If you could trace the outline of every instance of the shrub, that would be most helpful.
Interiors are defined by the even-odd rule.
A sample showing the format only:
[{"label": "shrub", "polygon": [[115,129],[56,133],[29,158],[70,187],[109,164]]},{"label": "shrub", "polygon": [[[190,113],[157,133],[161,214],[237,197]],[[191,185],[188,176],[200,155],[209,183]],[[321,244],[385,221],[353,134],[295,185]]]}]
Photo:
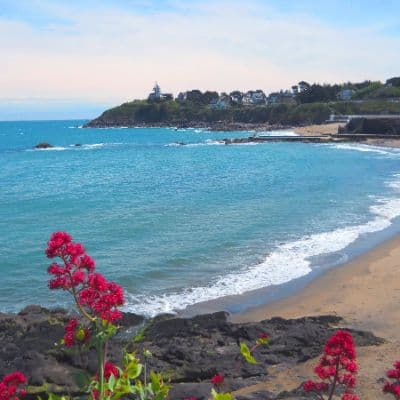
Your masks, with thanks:
[{"label": "shrub", "polygon": [[307,392],[313,392],[318,399],[325,399],[325,394],[328,400],[332,399],[335,393],[335,389],[340,385],[344,388],[344,393],[341,398],[343,400],[358,400],[358,396],[352,392],[356,383],[355,376],[357,372],[356,356],[354,343],[351,335],[348,331],[339,330],[330,337],[325,345],[323,354],[318,364],[314,370],[321,380],[317,381],[309,380],[303,384],[303,389]]}]

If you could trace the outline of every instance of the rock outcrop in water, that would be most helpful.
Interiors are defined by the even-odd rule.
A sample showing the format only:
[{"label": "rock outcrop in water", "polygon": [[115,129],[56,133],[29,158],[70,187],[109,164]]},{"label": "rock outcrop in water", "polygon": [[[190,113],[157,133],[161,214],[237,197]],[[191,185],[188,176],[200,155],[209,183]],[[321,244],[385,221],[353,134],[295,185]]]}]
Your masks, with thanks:
[{"label": "rock outcrop in water", "polygon": [[[269,365],[291,365],[304,362],[320,354],[323,345],[341,319],[336,316],[322,316],[287,320],[280,318],[274,318],[257,323],[235,324],[228,321],[226,313],[220,312],[186,319],[168,316],[158,317],[147,323],[142,340],[135,344],[133,339],[139,328],[143,326],[144,318],[133,314],[125,314],[121,324],[121,329],[118,335],[114,337],[109,346],[109,358],[115,362],[119,362],[125,345],[130,350],[136,349],[138,353],[145,348],[151,351],[153,355],[149,362],[151,369],[164,372],[173,384],[170,399],[179,400],[189,396],[196,396],[199,400],[208,398],[211,387],[209,381],[216,372],[222,372],[226,378],[226,390],[234,390],[263,380],[267,377]],[[96,369],[96,357],[94,351],[89,351],[82,357],[71,350],[67,351],[59,344],[64,332],[64,325],[69,317],[65,310],[59,309],[51,311],[38,306],[29,306],[17,314],[8,314],[0,313],[0,376],[14,370],[20,370],[29,377],[31,390],[42,393],[47,389],[53,392],[77,395],[81,392],[75,378],[83,369],[92,375]],[[253,343],[263,331],[271,337],[270,347],[256,349],[255,356],[259,362],[256,366],[240,362],[238,343],[242,341]],[[358,346],[375,345],[383,342],[371,333],[359,331],[351,331]],[[240,399],[276,399],[264,392]],[[285,393],[280,398],[299,398],[299,393]]]},{"label": "rock outcrop in water", "polygon": [[36,150],[37,149],[43,149],[51,148],[55,147],[47,142],[42,142],[35,145]]}]

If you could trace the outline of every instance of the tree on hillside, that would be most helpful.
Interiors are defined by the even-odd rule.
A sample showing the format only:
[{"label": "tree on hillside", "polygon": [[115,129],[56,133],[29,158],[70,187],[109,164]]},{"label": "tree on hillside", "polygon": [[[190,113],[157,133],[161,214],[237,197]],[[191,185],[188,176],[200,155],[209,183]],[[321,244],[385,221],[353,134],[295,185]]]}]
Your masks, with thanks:
[{"label": "tree on hillside", "polygon": [[206,91],[202,96],[202,104],[206,104],[205,105],[209,104],[213,101],[217,101],[219,99],[219,95],[218,92],[214,91]]}]

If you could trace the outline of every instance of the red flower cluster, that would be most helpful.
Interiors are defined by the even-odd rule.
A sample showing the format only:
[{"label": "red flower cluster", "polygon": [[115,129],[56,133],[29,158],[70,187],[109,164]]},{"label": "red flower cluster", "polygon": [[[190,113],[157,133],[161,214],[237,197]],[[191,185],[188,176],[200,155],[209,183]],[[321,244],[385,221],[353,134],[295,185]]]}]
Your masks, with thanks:
[{"label": "red flower cluster", "polygon": [[91,336],[89,329],[86,327],[79,325],[77,319],[73,318],[67,324],[64,329],[65,333],[63,340],[66,347],[71,347],[76,344],[81,344],[85,343],[89,341]]},{"label": "red flower cluster", "polygon": [[355,377],[357,370],[355,347],[352,336],[349,332],[339,330],[329,338],[324,347],[324,353],[314,371],[323,382],[308,381],[303,384],[303,389],[308,392],[313,392],[318,393],[321,398],[323,393],[329,393],[329,400],[333,395],[333,389],[338,384],[343,385],[346,391],[342,396],[342,400],[358,400],[358,396],[352,393],[355,383]]},{"label": "red flower cluster", "polygon": [[19,400],[19,398],[26,395],[26,391],[19,386],[23,385],[27,383],[27,378],[19,371],[6,375],[0,383],[0,400]]},{"label": "red flower cluster", "polygon": [[49,282],[50,289],[61,289],[68,290],[76,287],[84,283],[87,273],[89,274],[93,272],[95,268],[95,264],[93,259],[85,253],[84,247],[79,243],[73,243],[72,238],[67,232],[54,232],[51,236],[46,249],[46,253],[48,258],[58,257],[62,259],[63,265],[56,263],[52,263],[48,269],[48,273],[54,276]]},{"label": "red flower cluster", "polygon": [[110,362],[106,362],[104,366],[104,377],[108,380],[111,376],[112,375],[116,377],[120,376],[119,375],[119,371],[118,368],[114,364]]},{"label": "red flower cluster", "polygon": [[394,380],[394,382],[386,381],[383,387],[383,392],[392,394],[395,398],[395,399],[400,400],[400,361],[396,361],[393,365],[395,368],[388,371],[387,370],[386,376],[390,379]]},{"label": "red flower cluster", "polygon": [[123,290],[120,286],[113,282],[108,282],[103,275],[96,273],[88,275],[87,286],[82,289],[79,294],[79,305],[87,307],[99,317],[112,323],[122,317],[122,313],[116,307],[124,305],[124,297]]},{"label": "red flower cluster", "polygon": [[[49,274],[54,276],[49,282],[49,289],[62,289],[71,292],[74,296],[79,306],[85,308],[90,316],[95,317],[95,316],[112,323],[121,318],[123,314],[116,308],[124,304],[124,297],[123,290],[120,286],[113,282],[108,282],[103,275],[95,272],[95,263],[93,259],[87,255],[83,246],[79,243],[73,243],[72,238],[67,232],[54,232],[51,236],[46,251],[47,257],[51,258],[58,257],[62,259],[62,264],[52,263],[48,269]],[[73,342],[72,328],[66,333],[69,334],[66,341]]]},{"label": "red flower cluster", "polygon": [[224,377],[220,374],[218,373],[212,377],[211,382],[213,385],[218,386],[222,385],[224,382]]}]

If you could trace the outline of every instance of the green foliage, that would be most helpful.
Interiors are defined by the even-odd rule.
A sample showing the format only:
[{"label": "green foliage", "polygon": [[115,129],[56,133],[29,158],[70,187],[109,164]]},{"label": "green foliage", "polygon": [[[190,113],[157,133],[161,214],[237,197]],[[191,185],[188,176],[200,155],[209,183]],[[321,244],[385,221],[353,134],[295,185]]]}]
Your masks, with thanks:
[{"label": "green foliage", "polygon": [[[48,396],[48,400],[68,400],[68,397],[66,396],[59,396],[55,394],[51,393],[49,393]],[[39,395],[39,399],[41,399],[40,397]]]},{"label": "green foliage", "polygon": [[369,85],[355,92],[352,97],[355,99],[365,99],[370,98],[373,93],[384,86],[381,82],[371,82]]},{"label": "green foliage", "polygon": [[342,88],[340,85],[327,85],[314,84],[307,86],[305,90],[297,94],[297,98],[300,103],[305,103],[324,102],[331,101],[336,99],[338,94]]},{"label": "green foliage", "polygon": [[[178,126],[183,123],[213,123],[219,121],[230,123],[282,124],[286,125],[309,124],[319,124],[327,120],[332,112],[339,114],[400,113],[400,103],[386,100],[387,98],[400,97],[400,87],[385,87],[379,82],[368,82],[360,84],[353,97],[363,101],[336,101],[336,95],[322,96],[326,100],[320,101],[315,101],[316,97],[311,101],[303,102],[299,104],[282,104],[251,106],[236,105],[225,109],[215,109],[205,104],[188,101],[180,103],[174,100],[161,102],[134,101],[106,111],[98,119],[109,125],[165,124]],[[203,96],[208,95],[211,99],[213,92],[206,92]],[[331,88],[333,94],[337,88]],[[324,90],[329,90],[324,85]]]},{"label": "green foliage", "polygon": [[212,399],[215,400],[234,400],[234,398],[232,394],[230,393],[220,393],[216,391],[214,390],[216,389],[212,389],[211,391]]},{"label": "green foliage", "polygon": [[242,342],[241,344],[240,342],[240,352],[246,361],[251,364],[257,364],[257,362],[255,358],[252,355],[250,351],[250,350],[246,344]]}]

